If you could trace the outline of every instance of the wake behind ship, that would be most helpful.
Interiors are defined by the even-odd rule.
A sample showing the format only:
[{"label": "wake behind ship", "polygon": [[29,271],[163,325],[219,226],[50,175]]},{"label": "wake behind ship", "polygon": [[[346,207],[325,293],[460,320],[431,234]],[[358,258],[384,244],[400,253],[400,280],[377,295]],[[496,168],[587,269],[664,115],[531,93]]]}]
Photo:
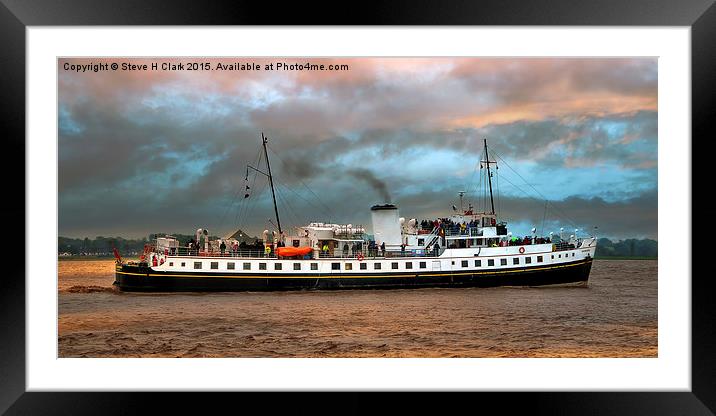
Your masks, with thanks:
[{"label": "wake behind ship", "polygon": [[579,238],[576,233],[567,237],[560,236],[537,237],[534,227],[531,236],[516,238],[507,229],[507,223],[497,220],[492,192],[492,176],[486,140],[480,167],[485,168],[490,197],[490,211],[476,213],[470,204],[467,209],[461,207],[442,217],[422,220],[401,218],[396,204],[373,204],[371,211],[373,238],[369,237],[364,226],[314,222],[285,233],[281,225],[266,146],[267,139],[261,135],[267,171],[251,168],[267,177],[271,187],[278,231],[263,233],[262,250],[241,250],[235,238],[211,239],[206,229],[198,229],[193,243],[187,247],[181,246],[176,238],[169,236],[157,238],[154,244],[148,245],[138,261],[124,261],[117,255],[115,284],[123,291],[251,291],[333,289],[377,289],[449,287],[535,286],[561,284],[587,284],[596,247],[596,236]]}]

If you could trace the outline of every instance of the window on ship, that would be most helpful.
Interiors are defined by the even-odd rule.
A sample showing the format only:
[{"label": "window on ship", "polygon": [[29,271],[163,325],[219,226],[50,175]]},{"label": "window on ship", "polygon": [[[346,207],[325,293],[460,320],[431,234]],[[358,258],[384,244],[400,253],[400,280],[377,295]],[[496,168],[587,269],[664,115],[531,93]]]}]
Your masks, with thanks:
[{"label": "window on ship", "polygon": [[500,260],[500,264],[503,266],[507,265],[507,259],[504,259],[504,258]]},{"label": "window on ship", "polygon": [[266,270],[267,268],[267,264],[265,263],[259,263],[259,270]]},{"label": "window on ship", "polygon": [[494,259],[488,259],[488,266],[494,266]]},{"label": "window on ship", "polygon": [[247,262],[243,263],[243,270],[251,270],[251,263]]},{"label": "window on ship", "polygon": [[331,263],[331,266],[332,270],[340,270],[340,263]]},{"label": "window on ship", "polygon": [[202,263],[200,262],[194,262],[194,269],[201,269],[202,267]]},{"label": "window on ship", "polygon": [[233,262],[228,262],[227,265],[227,269],[230,270],[234,270],[235,268],[235,263]]},{"label": "window on ship", "polygon": [[294,263],[293,266],[293,270],[297,270],[300,271],[301,269],[301,263]]}]

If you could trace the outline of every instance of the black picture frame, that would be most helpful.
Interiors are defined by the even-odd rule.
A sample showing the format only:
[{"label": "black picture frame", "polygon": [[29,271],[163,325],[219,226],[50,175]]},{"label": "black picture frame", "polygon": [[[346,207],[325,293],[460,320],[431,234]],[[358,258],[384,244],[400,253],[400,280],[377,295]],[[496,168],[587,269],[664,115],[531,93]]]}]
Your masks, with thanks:
[{"label": "black picture frame", "polygon": [[[111,1],[72,0],[59,2],[41,1],[0,0],[0,84],[3,98],[2,115],[7,153],[18,165],[5,172],[25,171],[25,159],[14,154],[25,153],[25,28],[30,26],[135,25],[251,25],[274,24],[337,25],[431,25],[686,26],[691,27],[692,77],[692,144],[707,138],[715,100],[716,64],[716,7],[713,0],[666,1],[662,0],[521,1],[393,2],[378,5],[358,4],[353,7],[337,3],[323,5],[300,2],[280,3],[240,1],[229,2],[157,1],[153,0]],[[606,392],[482,393],[436,397],[430,394],[391,395],[389,401],[377,404],[375,399],[386,399],[384,394],[340,393],[319,397],[315,394],[294,395],[276,400],[274,393],[248,394],[161,393],[157,394],[124,392],[83,393],[25,392],[25,264],[15,252],[7,261],[0,285],[0,412],[11,414],[125,414],[144,413],[158,406],[167,411],[173,408],[185,413],[209,413],[227,403],[234,412],[247,408],[250,403],[263,405],[262,413],[280,410],[294,412],[366,413],[380,410],[403,413],[435,409],[443,414],[453,411],[476,413],[490,409],[498,413],[593,414],[675,414],[682,415],[715,414],[716,402],[716,302],[712,301],[714,280],[708,273],[691,276],[692,298],[692,388],[690,392]],[[25,187],[12,177],[6,177],[5,194],[17,202],[2,204],[2,219],[26,220]],[[681,225],[680,232],[691,231],[692,223]]]}]

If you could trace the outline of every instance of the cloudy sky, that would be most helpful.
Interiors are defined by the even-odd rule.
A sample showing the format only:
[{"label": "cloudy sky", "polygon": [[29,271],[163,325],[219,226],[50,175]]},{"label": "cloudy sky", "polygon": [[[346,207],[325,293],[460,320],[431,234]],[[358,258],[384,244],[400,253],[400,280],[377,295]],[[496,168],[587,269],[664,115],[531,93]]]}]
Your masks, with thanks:
[{"label": "cloudy sky", "polygon": [[[156,232],[191,233],[200,226],[219,236],[239,227],[255,235],[272,226],[273,209],[266,177],[249,172],[250,198],[243,198],[247,164],[266,170],[260,156],[262,131],[269,139],[269,156],[275,180],[283,229],[313,221],[370,224],[369,206],[389,200],[399,206],[401,216],[423,218],[449,215],[459,202],[458,191],[466,191],[465,202],[482,209],[485,203],[479,162],[485,137],[499,168],[494,179],[497,214],[515,234],[524,235],[533,227],[546,232],[598,226],[598,235],[613,238],[657,238],[657,60],[653,58],[617,59],[354,58],[326,59],[311,58],[239,59],[191,59],[211,64],[256,63],[263,67],[258,71],[121,71],[79,72],[65,69],[65,64],[188,62],[184,59],[60,59],[58,63],[59,97],[59,235],[71,237],[119,236],[133,238]],[[347,71],[265,70],[265,64],[278,63],[348,64]]]}]

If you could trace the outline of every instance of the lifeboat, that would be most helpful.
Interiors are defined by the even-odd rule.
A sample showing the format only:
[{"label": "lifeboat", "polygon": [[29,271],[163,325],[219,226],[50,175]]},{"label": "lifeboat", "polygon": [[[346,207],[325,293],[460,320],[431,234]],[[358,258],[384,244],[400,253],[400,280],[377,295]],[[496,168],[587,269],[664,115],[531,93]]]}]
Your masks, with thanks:
[{"label": "lifeboat", "polygon": [[276,249],[276,254],[279,256],[289,257],[298,256],[303,256],[309,254],[314,250],[310,247],[280,247]]}]

